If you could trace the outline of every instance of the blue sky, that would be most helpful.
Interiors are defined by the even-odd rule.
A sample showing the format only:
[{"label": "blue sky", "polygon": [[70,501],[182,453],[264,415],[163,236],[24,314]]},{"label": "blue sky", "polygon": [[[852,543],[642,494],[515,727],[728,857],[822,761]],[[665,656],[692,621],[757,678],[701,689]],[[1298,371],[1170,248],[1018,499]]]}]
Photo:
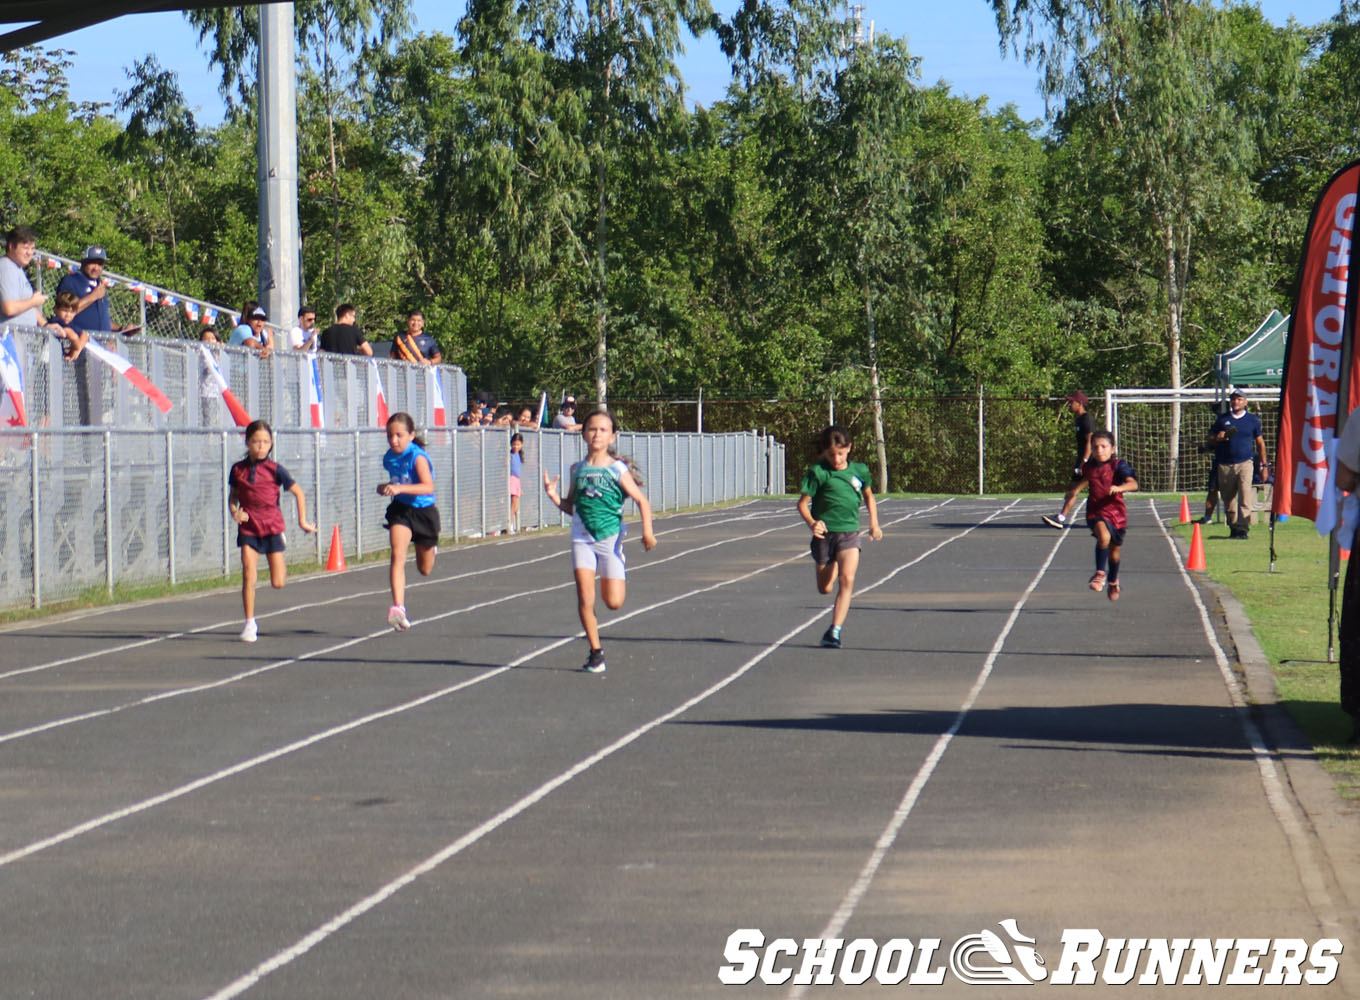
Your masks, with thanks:
[{"label": "blue sky", "polygon": [[[1036,92],[1034,70],[999,51],[994,18],[987,0],[917,3],[864,0],[865,19],[874,21],[876,30],[906,39],[912,53],[922,59],[922,81],[930,85],[943,78],[955,93],[972,97],[987,96],[992,108],[1014,102],[1024,118],[1042,118],[1044,105]],[[48,46],[73,49],[75,65],[70,74],[74,99],[112,102],[115,92],[127,87],[126,69],[138,58],[154,53],[163,66],[178,71],[182,89],[203,124],[216,124],[222,113],[213,73],[193,31],[180,13],[130,15],[50,41]],[[727,67],[711,38],[690,40],[681,68],[692,101],[708,105],[723,95],[728,79]],[[1304,24],[1318,24],[1336,13],[1340,0],[1266,0],[1260,6],[1271,21],[1283,25],[1291,15]],[[457,0],[414,0],[418,31],[452,34],[465,6]],[[717,11],[731,11],[736,5],[735,0],[713,0]]]}]

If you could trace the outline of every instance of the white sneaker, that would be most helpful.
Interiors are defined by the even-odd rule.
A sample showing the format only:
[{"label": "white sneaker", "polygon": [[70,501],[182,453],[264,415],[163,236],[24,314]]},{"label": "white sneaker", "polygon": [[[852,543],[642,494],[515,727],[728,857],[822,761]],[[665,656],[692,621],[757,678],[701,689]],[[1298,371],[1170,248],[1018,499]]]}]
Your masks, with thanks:
[{"label": "white sneaker", "polygon": [[256,621],[252,619],[246,622],[240,634],[240,640],[249,643],[253,643],[257,641],[258,635],[258,630]]},{"label": "white sneaker", "polygon": [[389,625],[395,630],[400,631],[404,631],[410,628],[411,623],[407,617],[404,606],[394,605],[390,607],[387,619]]}]

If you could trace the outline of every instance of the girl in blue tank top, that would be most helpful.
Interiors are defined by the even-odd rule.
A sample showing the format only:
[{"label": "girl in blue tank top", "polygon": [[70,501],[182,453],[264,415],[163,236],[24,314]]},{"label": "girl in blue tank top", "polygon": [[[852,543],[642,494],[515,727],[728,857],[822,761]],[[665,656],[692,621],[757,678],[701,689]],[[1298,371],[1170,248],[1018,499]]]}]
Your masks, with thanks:
[{"label": "girl in blue tank top", "polygon": [[433,571],[440,531],[440,517],[436,506],[433,465],[410,415],[400,411],[391,416],[386,426],[389,449],[384,456],[383,465],[390,479],[377,487],[378,494],[392,498],[386,513],[386,524],[391,542],[390,581],[393,601],[388,613],[388,623],[398,632],[411,627],[404,602],[406,557],[409,548],[414,544],[418,571],[425,577]]}]

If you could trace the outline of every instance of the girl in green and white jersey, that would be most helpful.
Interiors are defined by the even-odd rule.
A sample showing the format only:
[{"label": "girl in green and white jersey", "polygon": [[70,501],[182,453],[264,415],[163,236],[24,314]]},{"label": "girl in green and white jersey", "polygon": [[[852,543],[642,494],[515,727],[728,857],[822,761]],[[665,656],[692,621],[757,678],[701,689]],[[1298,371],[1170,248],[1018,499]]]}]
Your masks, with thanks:
[{"label": "girl in green and white jersey", "polygon": [[600,581],[600,596],[607,607],[616,611],[623,606],[626,589],[625,559],[622,544],[627,530],[622,520],[622,508],[626,498],[634,501],[640,511],[644,549],[649,551],[656,545],[650,505],[627,463],[612,454],[618,428],[611,413],[601,410],[589,415],[581,428],[587,447],[587,457],[570,468],[570,490],[565,498],[558,495],[558,478],[544,473],[544,486],[550,501],[572,517],[572,560],[577,589],[579,615],[591,649],[583,670],[602,674],[606,668],[595,611],[596,576]]}]

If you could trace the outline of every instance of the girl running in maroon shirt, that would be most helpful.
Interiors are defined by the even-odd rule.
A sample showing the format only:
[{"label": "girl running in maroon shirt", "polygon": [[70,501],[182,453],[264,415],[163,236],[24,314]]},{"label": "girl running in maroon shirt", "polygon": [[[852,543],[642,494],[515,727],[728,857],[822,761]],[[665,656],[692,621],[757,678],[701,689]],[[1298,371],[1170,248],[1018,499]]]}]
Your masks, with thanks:
[{"label": "girl running in maroon shirt", "polygon": [[267,558],[272,588],[281,589],[286,581],[284,522],[280,506],[280,492],[285,490],[295,495],[299,526],[304,532],[315,533],[316,527],[306,519],[304,493],[285,468],[271,459],[273,440],[270,425],[262,420],[255,420],[246,427],[247,456],[232,466],[229,475],[229,508],[238,528],[237,542],[242,558],[242,597],[245,621],[240,637],[244,642],[256,642],[258,633],[255,611],[255,590],[259,556],[263,553]]},{"label": "girl running in maroon shirt", "polygon": [[1082,466],[1083,479],[1077,486],[1077,490],[1088,487],[1090,492],[1086,510],[1087,523],[1096,540],[1095,561],[1096,571],[1089,581],[1090,589],[1098,592],[1108,587],[1109,601],[1119,600],[1121,590],[1119,574],[1122,547],[1127,526],[1127,510],[1123,494],[1139,489],[1131,464],[1115,455],[1114,438],[1108,431],[1097,431],[1092,436],[1092,456]]}]

